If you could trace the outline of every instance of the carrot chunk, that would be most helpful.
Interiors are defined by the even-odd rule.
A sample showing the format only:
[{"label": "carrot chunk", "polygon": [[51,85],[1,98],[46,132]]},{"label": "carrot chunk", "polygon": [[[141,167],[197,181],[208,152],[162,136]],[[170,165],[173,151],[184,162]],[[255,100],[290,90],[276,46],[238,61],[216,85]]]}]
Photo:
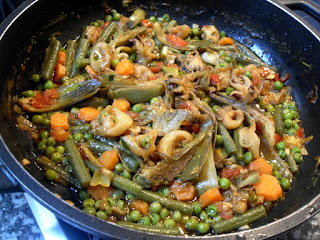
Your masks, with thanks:
[{"label": "carrot chunk", "polygon": [[230,45],[234,43],[233,39],[229,37],[225,37],[221,38],[218,42],[218,44],[223,45]]},{"label": "carrot chunk", "polygon": [[120,110],[121,111],[125,112],[129,110],[130,108],[130,104],[126,99],[120,98],[118,99],[114,99],[112,106]]},{"label": "carrot chunk", "polygon": [[141,200],[135,199],[131,201],[130,206],[133,209],[135,209],[139,211],[144,215],[147,216],[149,212],[149,204],[146,202]]},{"label": "carrot chunk", "polygon": [[183,47],[189,44],[188,43],[188,42],[179,37],[175,35],[170,33],[170,34],[167,35],[166,38],[168,42],[172,45],[176,47]]},{"label": "carrot chunk", "polygon": [[65,65],[66,57],[66,55],[65,51],[60,50],[58,56],[57,64],[58,63],[59,63],[63,65]]},{"label": "carrot chunk", "polygon": [[190,183],[183,183],[176,181],[172,184],[171,188],[174,195],[176,196],[177,200],[182,200],[180,201],[187,200],[193,200],[195,196],[195,190],[196,190],[194,186]]},{"label": "carrot chunk", "polygon": [[222,201],[223,199],[223,197],[220,192],[218,187],[211,189],[207,191],[200,196],[199,201],[202,207],[204,208],[216,201]]},{"label": "carrot chunk", "polygon": [[115,68],[115,72],[121,75],[129,75],[133,73],[134,69],[134,65],[128,60],[123,60],[117,64]]},{"label": "carrot chunk", "polygon": [[105,187],[101,185],[96,185],[98,186],[89,186],[89,188],[87,190],[90,194],[95,200],[101,200],[106,198],[110,196],[110,193],[113,188],[111,187]]},{"label": "carrot chunk", "polygon": [[281,187],[278,181],[274,176],[266,174],[262,174],[260,177],[260,182],[256,184],[254,184],[255,186],[256,194],[264,197],[264,200],[269,201],[275,201],[280,197],[282,196],[283,192]]},{"label": "carrot chunk", "polygon": [[78,118],[85,121],[91,121],[98,117],[101,112],[95,108],[91,107],[84,107],[80,109],[78,114]]},{"label": "carrot chunk", "polygon": [[59,112],[55,112],[57,113],[52,114],[50,118],[51,128],[54,129],[59,128],[63,128],[64,130],[68,130],[69,128],[68,120],[68,116],[65,114]]},{"label": "carrot chunk", "polygon": [[272,173],[273,168],[272,167],[267,161],[262,158],[258,158],[250,163],[248,168],[250,169],[248,170],[257,170],[259,174],[259,175],[266,174],[271,175]]},{"label": "carrot chunk", "polygon": [[55,69],[53,80],[55,82],[59,82],[66,74],[66,67],[60,63],[57,63]]},{"label": "carrot chunk", "polygon": [[107,169],[111,171],[113,171],[115,167],[119,161],[119,159],[118,152],[115,150],[111,150],[103,152],[99,158],[99,160],[103,166]]}]

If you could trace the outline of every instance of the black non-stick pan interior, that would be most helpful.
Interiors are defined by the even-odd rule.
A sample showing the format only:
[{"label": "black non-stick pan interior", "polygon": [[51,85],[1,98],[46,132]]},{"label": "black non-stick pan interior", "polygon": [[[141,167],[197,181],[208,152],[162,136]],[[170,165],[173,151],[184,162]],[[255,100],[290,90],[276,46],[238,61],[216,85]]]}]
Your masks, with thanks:
[{"label": "black non-stick pan interior", "polygon": [[[310,207],[310,216],[317,210],[307,204],[319,194],[320,181],[316,181],[315,164],[313,158],[319,154],[319,138],[320,125],[319,104],[310,104],[306,98],[307,93],[319,83],[320,72],[319,68],[320,56],[317,52],[320,47],[319,40],[295,19],[269,1],[256,0],[236,1],[194,1],[190,0],[158,1],[133,1],[128,8],[123,8],[120,1],[55,1],[51,0],[41,1],[29,1],[24,3],[25,11],[21,7],[7,20],[2,24],[0,30],[5,32],[0,40],[0,70],[1,98],[0,131],[2,139],[6,146],[2,148],[1,153],[6,164],[22,184],[26,191],[32,191],[34,196],[51,209],[56,209],[56,213],[65,220],[86,230],[103,234],[105,227],[103,222],[74,209],[66,210],[70,207],[45,190],[34,190],[44,187],[54,193],[58,193],[63,199],[76,201],[73,192],[45,180],[44,173],[39,171],[38,167],[34,164],[26,166],[28,173],[21,174],[22,170],[18,162],[10,157],[14,156],[19,162],[24,157],[33,159],[33,144],[27,134],[20,131],[16,128],[16,115],[12,110],[15,103],[15,96],[21,96],[22,91],[36,87],[30,80],[31,74],[39,72],[44,55],[44,50],[48,45],[48,38],[55,32],[62,33],[58,37],[63,43],[78,36],[81,32],[83,27],[98,19],[103,19],[106,14],[105,4],[128,16],[131,10],[137,7],[141,7],[145,9],[148,15],[162,16],[165,12],[182,24],[215,24],[219,30],[223,30],[230,36],[246,45],[265,61],[279,69],[280,74],[290,72],[291,78],[288,84],[292,86],[292,95],[297,102],[306,136],[313,135],[315,139],[307,144],[308,155],[300,167],[300,171],[293,183],[293,187],[288,193],[285,200],[274,207],[267,218],[253,224],[253,227],[259,227],[293,213],[306,205]],[[8,20],[14,20],[11,25]]]}]

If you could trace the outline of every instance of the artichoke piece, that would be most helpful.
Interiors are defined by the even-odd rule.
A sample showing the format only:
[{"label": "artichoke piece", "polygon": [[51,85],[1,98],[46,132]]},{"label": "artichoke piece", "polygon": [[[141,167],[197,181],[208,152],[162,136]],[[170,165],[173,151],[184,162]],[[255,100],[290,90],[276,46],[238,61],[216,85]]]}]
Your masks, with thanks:
[{"label": "artichoke piece", "polygon": [[139,85],[128,87],[118,88],[114,89],[110,89],[108,96],[110,99],[119,98],[124,98],[128,100],[132,104],[148,102],[149,101],[154,97],[160,96],[164,94],[165,88],[162,84],[145,84],[143,85]]},{"label": "artichoke piece", "polygon": [[40,108],[36,108],[31,105],[32,98],[21,98],[18,102],[22,109],[29,112],[35,112],[40,113],[59,110],[88,98],[96,94],[99,90],[100,82],[94,79],[89,80],[82,82],[74,83],[67,86],[61,86],[57,89],[59,96],[55,103],[46,107]]},{"label": "artichoke piece", "polygon": [[247,174],[244,173],[239,175],[235,180],[235,183],[237,187],[237,188],[241,189],[240,188],[254,184],[259,182],[260,180],[260,176],[258,172],[259,171],[253,170],[251,171]]},{"label": "artichoke piece", "polygon": [[139,27],[129,31],[125,31],[118,34],[116,38],[112,41],[111,42],[109,45],[112,49],[114,49],[118,46],[122,45],[126,45],[127,42],[131,39],[146,31],[147,29],[147,27]]}]

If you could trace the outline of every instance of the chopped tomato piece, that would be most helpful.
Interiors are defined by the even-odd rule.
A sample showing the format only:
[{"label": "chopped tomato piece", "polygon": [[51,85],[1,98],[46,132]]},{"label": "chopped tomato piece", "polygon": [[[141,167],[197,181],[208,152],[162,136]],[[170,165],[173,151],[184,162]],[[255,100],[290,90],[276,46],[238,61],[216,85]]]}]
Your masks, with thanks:
[{"label": "chopped tomato piece", "polygon": [[302,128],[300,127],[299,127],[296,133],[296,137],[303,138],[304,137],[304,133]]},{"label": "chopped tomato piece", "polygon": [[216,85],[220,82],[220,78],[218,74],[217,73],[213,73],[210,78],[210,81],[211,85]]},{"label": "chopped tomato piece", "polygon": [[260,66],[259,71],[262,77],[267,77],[271,72],[271,70],[269,68],[265,67],[261,67]]},{"label": "chopped tomato piece", "polygon": [[275,144],[276,144],[281,141],[282,141],[282,137],[278,134],[275,134]]},{"label": "chopped tomato piece", "polygon": [[159,73],[161,71],[161,67],[163,64],[163,62],[156,62],[155,66],[149,66],[149,69],[154,73]]},{"label": "chopped tomato piece", "polygon": [[59,95],[58,91],[55,89],[48,89],[43,92],[38,92],[35,96],[31,101],[31,105],[36,108],[42,108],[47,107],[54,104]]},{"label": "chopped tomato piece", "polygon": [[191,110],[192,106],[192,102],[189,100],[187,100],[187,101],[179,103],[179,106],[178,104],[177,108],[182,109],[186,109]]},{"label": "chopped tomato piece", "polygon": [[290,78],[290,73],[286,73],[282,76],[281,77],[280,79],[279,77],[279,81],[283,82],[283,83],[287,82]]},{"label": "chopped tomato piece", "polygon": [[184,46],[188,45],[187,41],[186,41],[179,37],[175,35],[170,33],[170,34],[167,35],[166,38],[168,42],[172,45],[176,47],[184,47]]},{"label": "chopped tomato piece", "polygon": [[147,27],[151,27],[152,26],[152,22],[148,19],[143,19],[141,22],[143,26]]},{"label": "chopped tomato piece", "polygon": [[243,167],[239,165],[237,168],[233,168],[227,167],[222,170],[220,175],[224,178],[228,178],[230,180],[234,180],[241,172],[244,168]]}]

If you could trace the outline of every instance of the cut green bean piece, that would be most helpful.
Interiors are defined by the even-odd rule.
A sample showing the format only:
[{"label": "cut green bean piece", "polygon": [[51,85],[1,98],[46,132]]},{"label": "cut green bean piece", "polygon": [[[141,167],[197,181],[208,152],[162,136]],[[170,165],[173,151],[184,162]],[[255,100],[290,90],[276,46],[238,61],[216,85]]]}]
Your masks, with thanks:
[{"label": "cut green bean piece", "polygon": [[299,172],[299,168],[295,160],[294,159],[292,154],[289,154],[286,159],[289,166],[289,168],[292,174],[295,174]]},{"label": "cut green bean piece", "polygon": [[221,136],[222,134],[223,140],[223,144],[226,151],[228,155],[235,154],[238,152],[237,148],[227,129],[224,127],[222,123],[219,123],[219,129]]},{"label": "cut green bean piece", "polygon": [[141,185],[130,180],[117,174],[113,173],[113,176],[111,181],[111,185],[128,193],[130,193],[136,196],[138,196],[140,192],[141,192],[143,188]]},{"label": "cut green bean piece", "polygon": [[66,76],[70,77],[71,76],[72,68],[74,60],[75,52],[76,52],[77,42],[76,40],[69,40],[67,44],[66,53],[66,60],[65,64],[66,68]]},{"label": "cut green bean piece", "polygon": [[275,112],[274,115],[275,129],[276,133],[277,133],[281,136],[283,136],[285,132],[285,128],[283,118],[283,112],[281,108],[279,107],[277,107]]},{"label": "cut green bean piece", "polygon": [[238,128],[234,130],[233,135],[233,139],[238,151],[236,155],[237,159],[237,160],[242,161],[244,158],[244,149],[241,145],[239,139],[239,133],[240,131],[243,127],[242,123]]},{"label": "cut green bean piece", "polygon": [[73,77],[78,74],[80,69],[78,67],[76,64],[76,60],[78,59],[82,59],[86,57],[86,54],[88,50],[90,45],[90,41],[88,39],[84,38],[82,39],[80,39],[78,47],[75,53],[75,58],[72,69],[71,77]]},{"label": "cut green bean piece", "polygon": [[80,69],[85,67],[90,64],[90,62],[89,58],[78,58],[76,59],[75,59],[74,63],[77,68]]},{"label": "cut green bean piece", "polygon": [[76,144],[73,139],[67,139],[65,142],[64,146],[67,154],[68,154],[68,158],[73,170],[73,172],[75,176],[80,183],[81,187],[85,188],[89,187],[91,181],[91,177],[82,158],[79,150]]},{"label": "cut green bean piece", "polygon": [[61,42],[54,37],[51,37],[50,42],[50,44],[47,50],[46,51],[44,61],[42,65],[41,72],[41,76],[44,81],[47,81],[52,80],[53,73],[56,65],[59,53],[60,50],[62,46]]},{"label": "cut green bean piece", "polygon": [[235,230],[245,225],[250,223],[255,222],[267,216],[266,210],[265,209],[263,205],[259,205],[259,206],[252,208],[243,214],[236,215],[229,219],[225,220],[212,224],[212,228],[214,229],[215,233],[220,234],[220,233],[229,232],[233,230]]},{"label": "cut green bean piece", "polygon": [[163,27],[163,31],[166,32],[167,32],[169,28],[177,26],[177,21],[175,20],[171,20]]},{"label": "cut green bean piece", "polygon": [[109,42],[110,39],[114,32],[115,32],[117,24],[116,22],[110,22],[108,25],[103,31],[97,41],[97,42],[101,42],[101,41],[105,42]]},{"label": "cut green bean piece", "polygon": [[157,234],[164,235],[180,235],[180,229],[177,227],[167,228],[169,227],[164,227],[148,226],[134,223],[130,222],[120,221],[116,223],[121,226],[131,228],[137,230],[144,231]]}]

